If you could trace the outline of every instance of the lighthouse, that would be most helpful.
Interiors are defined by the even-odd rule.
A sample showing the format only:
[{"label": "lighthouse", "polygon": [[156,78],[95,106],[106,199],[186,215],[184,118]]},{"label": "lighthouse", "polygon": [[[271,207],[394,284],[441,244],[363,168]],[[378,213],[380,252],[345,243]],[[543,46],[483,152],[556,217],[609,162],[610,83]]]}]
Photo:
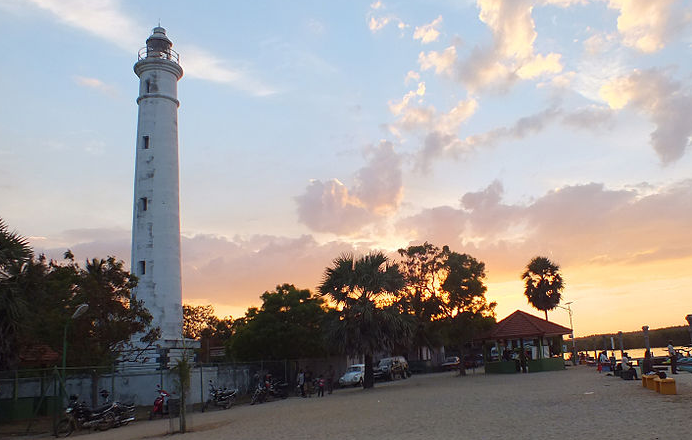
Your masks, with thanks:
[{"label": "lighthouse", "polygon": [[162,336],[158,346],[172,348],[182,340],[183,315],[182,310],[180,216],[179,199],[179,167],[177,115],[179,104],[177,97],[177,83],[183,74],[178,55],[174,50],[164,28],[156,27],[146,42],[146,46],[140,50],[133,70],[139,78],[138,111],[135,169],[132,237],[131,272],[139,278],[139,282],[132,295],[142,301],[153,317],[152,325],[160,327]]}]

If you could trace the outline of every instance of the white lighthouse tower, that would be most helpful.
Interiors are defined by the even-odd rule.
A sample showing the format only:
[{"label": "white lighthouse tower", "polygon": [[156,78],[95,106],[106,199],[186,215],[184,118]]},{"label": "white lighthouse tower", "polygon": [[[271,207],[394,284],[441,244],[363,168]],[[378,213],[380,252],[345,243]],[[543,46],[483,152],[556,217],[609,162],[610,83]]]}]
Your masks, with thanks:
[{"label": "white lighthouse tower", "polygon": [[172,42],[168,39],[164,28],[156,27],[146,42],[146,47],[141,49],[134,71],[140,79],[138,103],[138,125],[137,130],[132,241],[132,271],[140,280],[133,294],[142,301],[153,317],[152,325],[160,327],[162,334],[159,346],[171,348],[178,346],[182,338],[181,242],[180,235],[178,141],[177,118],[179,103],[177,99],[177,83],[183,74],[177,54],[172,48]]}]

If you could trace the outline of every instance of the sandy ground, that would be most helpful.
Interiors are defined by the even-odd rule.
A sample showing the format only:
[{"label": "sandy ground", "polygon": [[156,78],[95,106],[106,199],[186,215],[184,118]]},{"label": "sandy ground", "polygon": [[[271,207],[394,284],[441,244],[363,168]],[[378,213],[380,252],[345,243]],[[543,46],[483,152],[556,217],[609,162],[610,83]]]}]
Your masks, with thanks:
[{"label": "sandy ground", "polygon": [[[675,376],[678,394],[673,396],[660,395],[641,386],[641,381],[625,381],[618,378],[597,373],[593,367],[579,366],[564,371],[509,375],[470,374],[464,377],[451,373],[416,375],[409,379],[377,384],[375,389],[365,391],[354,388],[338,390],[322,398],[292,398],[253,406],[241,404],[230,409],[191,414],[189,422],[190,432],[183,436],[187,439],[213,440],[230,439],[443,439],[458,438],[481,439],[570,439],[574,438],[643,439],[688,439],[692,434],[692,374],[683,372]],[[83,440],[128,440],[164,437],[175,428],[169,420],[137,422],[125,427],[79,436]]]}]

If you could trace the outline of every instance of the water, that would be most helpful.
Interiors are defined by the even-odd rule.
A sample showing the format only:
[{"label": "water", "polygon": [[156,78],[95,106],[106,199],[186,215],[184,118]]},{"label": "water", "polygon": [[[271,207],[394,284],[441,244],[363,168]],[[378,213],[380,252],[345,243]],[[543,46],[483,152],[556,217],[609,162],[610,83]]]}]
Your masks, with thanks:
[{"label": "water", "polygon": [[[646,348],[638,348],[636,349],[625,349],[624,351],[629,354],[630,359],[643,359]],[[668,352],[667,347],[657,347],[651,349],[652,356],[657,357],[668,357]],[[677,346],[676,349],[684,354],[686,354],[690,347],[683,347]],[[620,349],[616,349],[614,352],[617,360],[621,359]],[[613,350],[608,349],[607,354],[609,357],[613,354]],[[590,356],[594,356],[594,351],[589,351],[588,354]],[[598,355],[603,350],[598,350],[597,353]]]}]

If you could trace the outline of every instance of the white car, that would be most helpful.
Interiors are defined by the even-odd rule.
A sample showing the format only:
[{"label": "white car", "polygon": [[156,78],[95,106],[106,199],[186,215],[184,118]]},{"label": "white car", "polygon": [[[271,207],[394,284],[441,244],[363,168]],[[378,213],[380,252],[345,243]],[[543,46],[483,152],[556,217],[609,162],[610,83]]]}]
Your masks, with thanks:
[{"label": "white car", "polygon": [[344,374],[339,380],[339,384],[341,387],[350,385],[355,386],[362,385],[363,381],[365,366],[364,364],[355,364],[350,366]]}]

